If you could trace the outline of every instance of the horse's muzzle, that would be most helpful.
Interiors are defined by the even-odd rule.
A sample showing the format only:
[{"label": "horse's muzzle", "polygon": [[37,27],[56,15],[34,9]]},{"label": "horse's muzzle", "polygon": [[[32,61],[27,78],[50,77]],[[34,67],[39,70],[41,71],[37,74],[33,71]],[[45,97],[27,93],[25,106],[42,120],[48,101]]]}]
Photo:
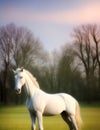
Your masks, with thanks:
[{"label": "horse's muzzle", "polygon": [[20,94],[21,93],[21,89],[17,89],[15,90],[17,94]]}]

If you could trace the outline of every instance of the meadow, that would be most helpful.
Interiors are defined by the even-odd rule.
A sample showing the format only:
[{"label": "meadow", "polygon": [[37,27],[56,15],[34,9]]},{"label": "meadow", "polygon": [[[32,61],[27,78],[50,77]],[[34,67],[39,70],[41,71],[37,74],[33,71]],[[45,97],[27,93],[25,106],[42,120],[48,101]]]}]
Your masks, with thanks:
[{"label": "meadow", "polygon": [[[25,105],[20,105],[22,106],[0,106],[0,130],[31,130],[31,121],[27,108],[26,109]],[[82,130],[95,130],[93,129],[98,130],[100,130],[100,104],[94,104],[92,105],[81,105],[81,113],[83,121],[83,123]],[[67,125],[66,124],[62,119],[60,115],[59,116],[45,117],[43,117],[44,125],[44,130],[69,130]],[[38,130],[38,126],[37,129],[35,130]]]}]

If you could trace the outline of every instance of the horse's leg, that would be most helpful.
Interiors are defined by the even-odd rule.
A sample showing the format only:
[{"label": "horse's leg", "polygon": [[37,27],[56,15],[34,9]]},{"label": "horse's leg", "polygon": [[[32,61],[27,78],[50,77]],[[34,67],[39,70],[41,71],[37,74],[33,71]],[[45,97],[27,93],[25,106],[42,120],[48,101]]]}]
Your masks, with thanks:
[{"label": "horse's leg", "polygon": [[36,114],[31,111],[28,112],[30,112],[30,116],[32,121],[32,130],[35,130],[36,128]]},{"label": "horse's leg", "polygon": [[42,117],[42,113],[38,111],[36,114],[37,115],[37,119],[39,128],[39,130],[43,130],[43,122]]},{"label": "horse's leg", "polygon": [[75,116],[74,115],[70,115],[70,117],[73,123],[74,127],[75,130],[78,130],[77,124],[75,118]]},{"label": "horse's leg", "polygon": [[63,111],[61,114],[61,115],[64,120],[68,125],[70,129],[70,130],[74,130],[73,124],[71,119],[66,111]]}]

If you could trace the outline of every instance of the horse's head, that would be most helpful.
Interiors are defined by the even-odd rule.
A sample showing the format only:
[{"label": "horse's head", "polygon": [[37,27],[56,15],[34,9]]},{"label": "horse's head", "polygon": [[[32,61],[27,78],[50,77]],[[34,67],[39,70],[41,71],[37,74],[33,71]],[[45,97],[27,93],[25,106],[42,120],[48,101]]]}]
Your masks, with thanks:
[{"label": "horse's head", "polygon": [[23,70],[24,72],[23,68],[19,68],[14,71],[15,85],[15,89],[18,95],[19,94],[21,93],[21,89],[24,84],[25,84],[24,74]]}]

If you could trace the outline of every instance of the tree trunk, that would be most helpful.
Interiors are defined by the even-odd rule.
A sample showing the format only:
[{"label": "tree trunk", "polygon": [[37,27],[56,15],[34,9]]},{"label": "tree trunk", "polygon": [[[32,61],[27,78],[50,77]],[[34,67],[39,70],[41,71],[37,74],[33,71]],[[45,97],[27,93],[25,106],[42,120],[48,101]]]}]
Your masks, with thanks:
[{"label": "tree trunk", "polygon": [[8,63],[6,63],[5,66],[4,74],[3,87],[3,101],[5,105],[7,102],[7,85],[6,87],[7,82],[8,70]]}]

